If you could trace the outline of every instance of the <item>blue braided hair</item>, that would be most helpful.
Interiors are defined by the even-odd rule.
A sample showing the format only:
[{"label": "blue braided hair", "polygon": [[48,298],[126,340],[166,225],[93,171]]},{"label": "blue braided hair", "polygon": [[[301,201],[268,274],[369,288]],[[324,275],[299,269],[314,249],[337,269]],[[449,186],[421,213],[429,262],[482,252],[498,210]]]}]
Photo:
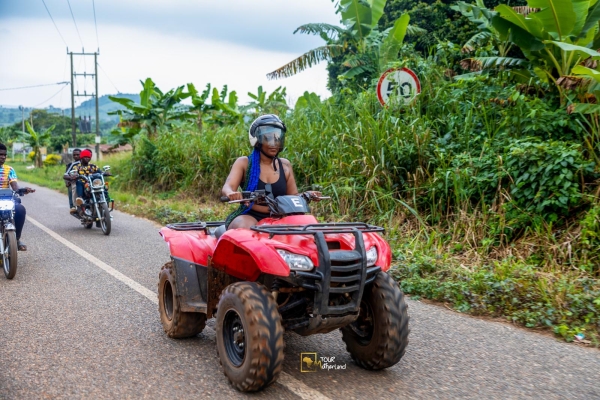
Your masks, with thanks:
[{"label": "blue braided hair", "polygon": [[[256,147],[253,152],[248,157],[248,166],[246,172],[246,176],[241,190],[248,191],[255,191],[257,188],[260,175],[260,150]],[[239,208],[227,217],[225,222],[226,228],[237,216],[245,214],[252,208],[253,202],[248,207],[241,203]]]},{"label": "blue braided hair", "polygon": [[[247,177],[244,190],[247,191],[253,191],[257,190],[260,173],[260,153],[259,149],[255,147],[253,152],[248,156],[249,162],[248,164]],[[242,214],[246,214],[252,207],[253,203],[251,203],[246,209],[242,211]]]}]

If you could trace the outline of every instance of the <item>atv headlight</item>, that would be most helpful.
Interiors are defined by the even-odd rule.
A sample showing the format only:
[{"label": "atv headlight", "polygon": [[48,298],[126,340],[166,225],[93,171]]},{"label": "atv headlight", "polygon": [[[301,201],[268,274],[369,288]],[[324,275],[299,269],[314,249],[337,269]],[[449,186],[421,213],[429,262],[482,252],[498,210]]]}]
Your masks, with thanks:
[{"label": "atv headlight", "polygon": [[372,246],[366,253],[367,263],[367,267],[369,267],[373,266],[376,262],[378,258],[378,254],[376,246]]},{"label": "atv headlight", "polygon": [[5,210],[12,210],[12,209],[14,206],[14,202],[11,200],[0,200],[0,210],[4,211]]},{"label": "atv headlight", "polygon": [[92,183],[92,186],[95,187],[101,187],[102,185],[102,180],[100,179],[94,179]]},{"label": "atv headlight", "polygon": [[290,270],[301,271],[308,271],[313,270],[314,266],[310,258],[305,256],[292,253],[285,251],[286,250],[276,249],[279,254],[288,265]]}]

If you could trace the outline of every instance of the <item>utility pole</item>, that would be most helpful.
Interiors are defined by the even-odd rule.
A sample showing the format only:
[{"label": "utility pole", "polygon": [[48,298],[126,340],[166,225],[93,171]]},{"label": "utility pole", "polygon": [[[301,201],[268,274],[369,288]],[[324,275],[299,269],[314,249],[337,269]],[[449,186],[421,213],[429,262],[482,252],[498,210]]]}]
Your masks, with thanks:
[{"label": "utility pole", "polygon": [[[75,105],[74,97],[95,97],[96,124],[96,136],[95,140],[96,160],[99,160],[100,129],[99,112],[98,80],[98,69],[97,56],[99,55],[99,51],[92,53],[85,53],[84,49],[79,53],[69,52],[67,48],[67,54],[69,54],[71,58],[71,99],[72,105],[71,110],[72,132],[73,147],[77,147],[76,136]],[[95,70],[93,74],[85,72],[83,74],[75,72],[73,68],[73,55],[78,56],[94,56],[94,60]],[[85,91],[81,95],[78,90],[75,94],[74,83],[74,79],[78,76],[83,76],[84,78],[91,77],[95,80],[95,93],[89,94]]]},{"label": "utility pole", "polygon": [[71,117],[72,139],[72,147],[77,147],[76,136],[75,113],[74,96],[75,96],[74,91],[74,83],[73,58],[73,54],[71,51],[70,55],[71,67]]},{"label": "utility pole", "polygon": [[96,136],[95,140],[96,146],[95,145],[96,156],[96,160],[99,161],[100,149],[100,141],[101,143],[100,133],[99,108],[98,85],[98,72],[97,53],[94,53],[95,77],[95,97],[96,127]]},{"label": "utility pole", "polygon": [[25,133],[24,116],[24,108],[21,104],[21,106],[19,106],[19,108],[22,112],[22,133]]}]

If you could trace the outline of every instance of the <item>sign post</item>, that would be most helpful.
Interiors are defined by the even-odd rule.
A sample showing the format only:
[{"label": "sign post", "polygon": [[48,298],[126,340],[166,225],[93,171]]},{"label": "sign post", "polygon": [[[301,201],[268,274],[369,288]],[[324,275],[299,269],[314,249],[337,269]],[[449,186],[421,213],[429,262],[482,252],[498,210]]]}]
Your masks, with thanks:
[{"label": "sign post", "polygon": [[421,91],[421,87],[420,82],[416,74],[411,70],[407,68],[391,68],[384,72],[379,79],[377,87],[377,95],[379,101],[384,107],[393,103],[400,104],[409,104]]}]

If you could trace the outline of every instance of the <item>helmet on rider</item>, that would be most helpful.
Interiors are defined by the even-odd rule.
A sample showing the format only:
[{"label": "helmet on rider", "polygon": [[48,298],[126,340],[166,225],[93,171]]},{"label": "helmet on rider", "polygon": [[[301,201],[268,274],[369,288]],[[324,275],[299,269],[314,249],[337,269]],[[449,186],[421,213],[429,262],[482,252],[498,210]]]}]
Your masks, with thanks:
[{"label": "helmet on rider", "polygon": [[251,146],[258,148],[260,151],[263,144],[273,146],[279,145],[279,152],[284,151],[284,142],[286,130],[286,127],[279,117],[273,114],[266,114],[268,115],[263,115],[254,120],[249,129],[249,138]]}]

